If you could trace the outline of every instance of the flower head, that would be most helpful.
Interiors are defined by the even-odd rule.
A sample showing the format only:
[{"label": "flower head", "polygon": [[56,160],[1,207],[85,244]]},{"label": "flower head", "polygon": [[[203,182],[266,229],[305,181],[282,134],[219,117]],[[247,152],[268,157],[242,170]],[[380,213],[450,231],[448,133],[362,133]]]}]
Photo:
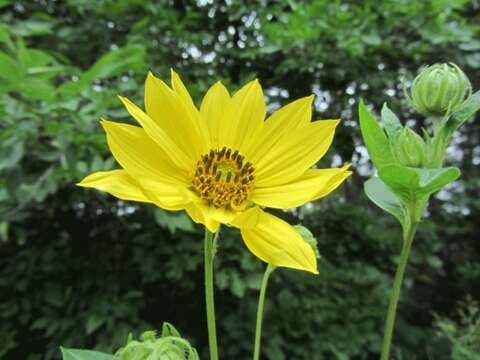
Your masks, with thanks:
[{"label": "flower head", "polygon": [[316,257],[312,249],[289,224],[277,217],[263,211],[260,207],[293,208],[327,195],[340,185],[351,173],[346,166],[336,169],[313,169],[312,167],[328,150],[339,120],[326,120],[311,122],[311,96],[300,99],[281,108],[265,120],[266,108],[262,89],[257,79],[244,86],[232,96],[219,81],[209,89],[198,110],[194,104],[186,88],[176,73],[172,71],[170,87],[152,74],[148,74],[145,85],[145,112],[124,97],[120,97],[127,110],[138,122],[140,127],[102,120],[110,150],[123,169],[93,173],[80,182],[80,186],[97,188],[122,199],[152,203],[166,210],[185,210],[195,222],[204,224],[211,232],[217,231],[220,223],[239,228],[246,245],[254,255],[268,263],[317,273]]}]

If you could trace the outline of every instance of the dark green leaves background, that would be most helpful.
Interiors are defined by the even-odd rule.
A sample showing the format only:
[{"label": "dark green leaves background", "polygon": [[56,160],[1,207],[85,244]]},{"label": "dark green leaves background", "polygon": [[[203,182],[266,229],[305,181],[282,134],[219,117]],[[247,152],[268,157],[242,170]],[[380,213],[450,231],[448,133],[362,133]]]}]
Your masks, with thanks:
[{"label": "dark green leaves background", "polygon": [[[319,238],[321,276],[280,269],[272,276],[266,307],[264,357],[270,359],[376,359],[378,354],[389,292],[401,244],[400,225],[369,202],[362,192],[363,182],[373,174],[360,134],[356,108],[361,97],[378,118],[384,101],[403,120],[417,127],[427,125],[408,109],[401,93],[401,78],[412,78],[422,64],[450,60],[460,65],[472,80],[474,89],[480,88],[480,4],[476,1],[256,1],[135,1],[127,0],[73,1],[0,1],[0,358],[16,360],[60,359],[59,344],[69,348],[94,348],[108,353],[124,344],[129,330],[138,335],[148,329],[159,329],[164,320],[173,323],[198,349],[202,358],[206,359],[206,324],[204,319],[201,229],[181,213],[168,213],[151,206],[120,201],[102,193],[73,186],[89,172],[116,167],[98,122],[100,118],[131,122],[115,95],[122,94],[142,104],[143,84],[148,69],[166,80],[171,66],[180,73],[198,103],[208,86],[220,79],[232,90],[257,76],[264,87],[270,111],[293,99],[315,93],[315,118],[343,118],[331,150],[319,166],[337,166],[350,161],[356,174],[332,196],[300,210],[275,213],[293,224],[301,221]],[[433,313],[455,319],[457,302],[467,295],[479,300],[480,246],[478,239],[479,201],[480,126],[478,120],[467,122],[453,140],[447,163],[462,169],[462,177],[434,198],[414,244],[397,321],[395,356],[399,359],[450,359],[451,341],[437,333]],[[255,308],[263,265],[248,252],[236,232],[227,230],[220,237],[216,281],[221,355],[226,359],[247,359],[252,348]]]}]

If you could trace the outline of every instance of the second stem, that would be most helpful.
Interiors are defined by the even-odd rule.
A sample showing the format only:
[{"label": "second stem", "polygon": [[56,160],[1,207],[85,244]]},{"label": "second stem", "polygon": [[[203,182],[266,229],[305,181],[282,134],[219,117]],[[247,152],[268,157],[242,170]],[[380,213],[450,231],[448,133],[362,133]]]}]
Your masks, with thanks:
[{"label": "second stem", "polygon": [[392,338],[396,315],[396,311],[401,289],[405,271],[408,261],[411,245],[417,229],[418,222],[412,221],[404,233],[404,239],[399,263],[396,271],[393,288],[388,309],[388,312],[385,326],[382,350],[381,356],[381,360],[389,360]]},{"label": "second stem", "polygon": [[262,327],[263,313],[266,290],[270,274],[274,271],[276,267],[270,264],[268,264],[263,277],[259,298],[257,310],[256,328],[255,335],[255,340],[253,360],[258,360],[260,355],[260,348]]},{"label": "second stem", "polygon": [[216,239],[219,232],[216,233],[214,238],[214,234],[205,229],[204,248],[204,258],[205,280],[205,295],[206,303],[207,321],[209,345],[210,356],[210,360],[218,360],[218,354],[216,330],[215,316],[214,297],[213,274],[213,261],[215,254],[215,249]]}]

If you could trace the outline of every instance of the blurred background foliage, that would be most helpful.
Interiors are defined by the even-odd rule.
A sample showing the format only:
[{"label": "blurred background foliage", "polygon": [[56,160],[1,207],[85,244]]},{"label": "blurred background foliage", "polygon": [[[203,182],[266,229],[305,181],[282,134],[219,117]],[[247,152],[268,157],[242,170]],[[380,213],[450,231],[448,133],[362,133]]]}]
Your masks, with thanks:
[{"label": "blurred background foliage", "polygon": [[[58,346],[94,348],[110,352],[125,343],[129,330],[138,335],[147,329],[159,329],[163,321],[171,322],[207,357],[203,295],[201,230],[182,213],[168,213],[145,204],[127,203],[102,193],[75,187],[75,183],[90,172],[115,167],[98,120],[102,118],[131,122],[115,95],[123,94],[142,104],[143,84],[148,69],[167,80],[171,66],[179,72],[198,103],[209,85],[221,79],[231,91],[256,76],[262,82],[270,111],[298,97],[315,93],[314,112],[316,118],[343,118],[332,148],[320,165],[328,166],[351,162],[356,174],[331,197],[294,211],[276,212],[293,224],[301,221],[317,235],[322,258],[319,277],[284,269],[274,273],[268,293],[263,354],[265,359],[377,359],[389,293],[400,248],[400,227],[371,205],[362,193],[362,183],[372,171],[358,129],[356,106],[361,97],[378,112],[384,101],[403,119],[419,129],[424,125],[419,116],[409,110],[401,92],[401,79],[411,79],[423,64],[452,61],[463,67],[476,89],[480,89],[480,4],[478,0],[253,1],[38,0],[32,1],[0,1],[0,355],[1,359],[59,359]],[[475,301],[480,299],[479,185],[480,125],[477,119],[464,126],[449,151],[449,162],[463,170],[461,179],[436,196],[416,238],[399,310],[395,342],[395,359],[478,359],[479,316]],[[252,348],[255,310],[263,265],[246,250],[236,231],[224,230],[221,235],[216,280],[221,356],[226,359],[247,359]],[[469,310],[459,303],[469,298]]]}]

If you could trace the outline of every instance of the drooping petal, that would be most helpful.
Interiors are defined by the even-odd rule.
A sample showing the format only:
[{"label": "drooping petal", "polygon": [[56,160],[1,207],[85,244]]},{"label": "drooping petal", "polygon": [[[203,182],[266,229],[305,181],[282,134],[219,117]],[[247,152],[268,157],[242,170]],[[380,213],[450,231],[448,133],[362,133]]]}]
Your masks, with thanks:
[{"label": "drooping petal", "polygon": [[186,89],[180,85],[180,81],[175,81],[176,89],[180,89],[180,95],[161,80],[157,78],[151,73],[149,73],[145,83],[145,94],[144,98],[146,111],[149,116],[175,143],[179,147],[191,158],[197,160],[200,156],[208,151],[208,144],[201,127],[205,126],[194,113],[191,106],[188,107],[189,100],[185,96]]},{"label": "drooping petal", "polygon": [[283,136],[280,141],[270,148],[263,157],[259,158],[257,156],[252,160],[255,168],[255,183],[257,187],[269,187],[288,183],[304,174],[306,170],[316,163],[327,151],[333,139],[335,129],[340,120],[322,120],[311,123]]},{"label": "drooping petal", "polygon": [[210,232],[214,233],[218,231],[220,224],[219,220],[214,219],[208,215],[208,206],[199,204],[200,203],[190,202],[185,208],[187,213],[195,223],[203,224]]},{"label": "drooping petal", "polygon": [[120,165],[129,173],[138,177],[145,177],[155,179],[161,179],[166,178],[170,181],[176,180],[182,183],[186,183],[189,181],[187,171],[174,165],[170,158],[160,146],[150,138],[142,128],[126,124],[110,122],[102,119],[101,123],[107,134],[107,141],[110,149],[113,155]]},{"label": "drooping petal", "polygon": [[309,169],[299,178],[291,182],[286,184],[262,188],[255,188],[250,200],[259,205],[274,208],[284,209],[297,207],[326,195],[331,192],[343,182],[351,173],[348,169],[348,166],[336,169]]},{"label": "drooping petal", "polygon": [[110,171],[105,171],[93,173],[85,178],[79,183],[77,185],[82,187],[93,188],[106,192],[120,199],[144,202],[150,203],[152,201],[146,196],[137,182],[124,170],[114,170]]},{"label": "drooping petal", "polygon": [[217,82],[210,88],[203,99],[200,110],[203,119],[207,124],[210,135],[211,143],[213,148],[218,149],[224,144],[220,144],[220,123],[225,120],[225,109],[231,99],[228,91],[221,82]]},{"label": "drooping petal", "polygon": [[238,213],[237,213],[235,217],[230,221],[230,225],[239,228],[245,229],[249,229],[255,227],[258,223],[260,216],[264,211],[258,206],[254,206],[246,210]]},{"label": "drooping petal", "polygon": [[314,251],[293,228],[291,225],[277,217],[262,211],[259,217],[257,225],[252,228],[240,228],[243,239],[247,247],[255,256],[268,263],[276,266],[280,266],[307,271],[318,274],[316,258]]},{"label": "drooping petal", "polygon": [[248,156],[251,144],[255,142],[260,133],[263,126],[266,112],[266,108],[265,101],[261,87],[258,80],[254,80],[242,87],[239,91],[235,93],[225,109],[225,120],[220,122],[219,127],[220,143],[240,152]]},{"label": "drooping petal", "polygon": [[175,164],[177,166],[187,171],[190,171],[196,159],[191,158],[173,139],[169,137],[165,131],[143,111],[128,99],[123,97],[119,97],[125,106],[130,115],[137,120],[150,138],[156,142],[171,159]]},{"label": "drooping petal", "polygon": [[237,216],[237,212],[223,208],[219,208],[212,205],[209,205],[195,195],[191,193],[192,205],[187,208],[187,211],[192,218],[195,222],[204,224],[209,230],[213,232],[211,229],[218,229],[219,224],[230,224],[235,217]]}]

